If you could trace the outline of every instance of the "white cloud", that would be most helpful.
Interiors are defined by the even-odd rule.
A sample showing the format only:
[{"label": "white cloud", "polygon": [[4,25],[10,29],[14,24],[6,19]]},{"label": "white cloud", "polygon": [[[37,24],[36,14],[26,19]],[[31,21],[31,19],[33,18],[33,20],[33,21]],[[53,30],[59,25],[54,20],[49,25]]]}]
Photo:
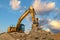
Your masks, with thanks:
[{"label": "white cloud", "polygon": [[[33,4],[32,5],[35,10],[36,14],[39,14],[44,15],[46,12],[48,15],[48,11],[49,12],[55,8],[55,2],[48,2],[50,3],[45,2],[41,2],[41,0],[34,0]],[[27,19],[30,21],[32,19],[28,16],[27,15]]]},{"label": "white cloud", "polygon": [[46,19],[42,18],[38,18],[40,19],[39,22],[39,26],[42,26],[47,24],[52,20],[50,19],[44,18]]},{"label": "white cloud", "polygon": [[49,23],[52,27],[50,28],[59,29],[60,29],[60,21],[53,20]]},{"label": "white cloud", "polygon": [[36,12],[40,13],[39,14],[47,12],[49,12],[55,8],[55,2],[48,2],[50,3],[45,2],[41,2],[41,0],[34,0],[33,5],[32,5]]},{"label": "white cloud", "polygon": [[48,28],[44,28],[41,30],[44,30],[48,32],[50,32],[52,31]]},{"label": "white cloud", "polygon": [[11,0],[10,2],[10,6],[13,7],[11,8],[15,10],[19,8],[20,6],[21,1],[15,0]]}]

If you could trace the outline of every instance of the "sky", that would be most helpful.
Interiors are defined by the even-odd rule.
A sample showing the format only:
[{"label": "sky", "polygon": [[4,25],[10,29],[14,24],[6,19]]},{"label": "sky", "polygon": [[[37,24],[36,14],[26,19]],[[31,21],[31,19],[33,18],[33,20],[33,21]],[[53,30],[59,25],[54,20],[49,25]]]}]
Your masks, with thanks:
[{"label": "sky", "polygon": [[[0,0],[0,33],[5,32],[7,32],[8,27],[14,25],[12,26],[16,26],[17,23],[19,18],[20,18],[21,14],[22,16],[26,10],[31,6],[35,9],[37,19],[38,17],[39,19],[39,26],[43,28],[43,30],[46,30],[47,29],[55,33],[56,33],[60,32],[60,0]],[[24,19],[22,22],[24,25],[25,23],[25,29],[28,33],[28,30],[31,30],[32,23],[30,15],[29,15],[25,18]]]}]

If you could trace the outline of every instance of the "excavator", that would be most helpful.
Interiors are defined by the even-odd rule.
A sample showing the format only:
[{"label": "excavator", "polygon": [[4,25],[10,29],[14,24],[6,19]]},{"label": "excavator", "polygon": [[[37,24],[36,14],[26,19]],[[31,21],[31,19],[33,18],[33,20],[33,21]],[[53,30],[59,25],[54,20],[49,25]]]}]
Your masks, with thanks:
[{"label": "excavator", "polygon": [[35,18],[35,12],[33,7],[31,5],[30,8],[24,12],[24,14],[18,19],[18,23],[17,23],[16,27],[11,26],[8,28],[8,32],[21,32],[22,33],[23,32],[24,34],[24,30],[23,30],[25,26],[24,24],[21,24],[22,20],[29,14],[30,14],[32,18],[32,22],[33,24],[32,25],[32,29],[35,30],[38,25],[38,18]]}]

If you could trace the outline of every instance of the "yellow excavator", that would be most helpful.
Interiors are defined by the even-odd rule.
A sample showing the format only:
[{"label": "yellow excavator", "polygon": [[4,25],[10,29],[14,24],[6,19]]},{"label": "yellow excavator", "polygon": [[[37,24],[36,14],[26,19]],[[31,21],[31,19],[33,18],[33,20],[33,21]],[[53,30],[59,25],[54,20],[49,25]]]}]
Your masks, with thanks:
[{"label": "yellow excavator", "polygon": [[11,26],[8,28],[8,32],[24,32],[24,26],[26,25],[22,24],[21,25],[22,20],[29,14],[31,14],[33,24],[31,25],[33,26],[32,29],[35,30],[35,29],[38,25],[38,18],[35,18],[35,12],[33,7],[31,5],[30,8],[24,12],[24,14],[18,19],[18,23],[17,23],[16,27]]}]

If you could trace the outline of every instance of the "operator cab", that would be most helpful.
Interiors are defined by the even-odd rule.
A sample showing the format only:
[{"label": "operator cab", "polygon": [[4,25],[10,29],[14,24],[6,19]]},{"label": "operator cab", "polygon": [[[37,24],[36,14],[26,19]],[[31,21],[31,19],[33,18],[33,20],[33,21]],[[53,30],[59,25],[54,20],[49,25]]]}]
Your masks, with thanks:
[{"label": "operator cab", "polygon": [[20,24],[20,28],[19,26],[18,31],[20,30],[20,32],[24,32],[25,30],[25,25],[24,24]]}]

